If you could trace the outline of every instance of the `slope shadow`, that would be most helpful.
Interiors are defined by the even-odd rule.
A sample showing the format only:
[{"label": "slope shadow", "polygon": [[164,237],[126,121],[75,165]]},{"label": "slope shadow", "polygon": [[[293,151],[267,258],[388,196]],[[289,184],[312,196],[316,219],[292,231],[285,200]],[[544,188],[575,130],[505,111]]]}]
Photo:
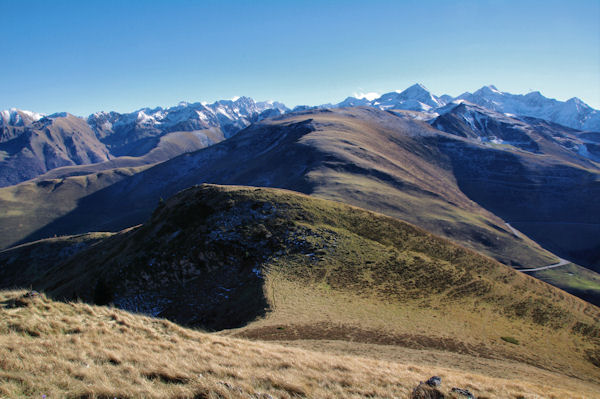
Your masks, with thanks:
[{"label": "slope shadow", "polygon": [[[311,164],[318,162],[311,154],[307,154],[304,146],[298,143],[299,138],[313,131],[312,120],[308,119],[302,122],[276,126],[252,126],[240,132],[230,139],[197,151],[184,154],[134,175],[128,177],[80,199],[75,209],[31,233],[11,246],[17,245],[57,235],[78,234],[93,231],[117,231],[142,223],[147,220],[162,198],[167,198],[182,190],[192,186],[204,183],[274,187],[290,189],[305,193],[312,192],[312,185],[306,180],[305,175]],[[277,164],[284,165],[284,168],[271,168]]]},{"label": "slope shadow", "polygon": [[[473,201],[512,224],[543,247],[566,259],[593,269],[593,262],[599,254],[590,254],[588,248],[600,248],[600,236],[596,234],[587,234],[586,226],[600,224],[600,182],[597,174],[578,168],[563,164],[546,164],[543,159],[502,150],[483,148],[472,145],[457,148],[449,141],[445,143],[441,137],[438,141],[439,149],[449,157],[459,188]],[[578,238],[577,244],[565,236],[566,225],[570,228],[568,234]],[[551,229],[543,228],[551,224],[563,227]]]}]

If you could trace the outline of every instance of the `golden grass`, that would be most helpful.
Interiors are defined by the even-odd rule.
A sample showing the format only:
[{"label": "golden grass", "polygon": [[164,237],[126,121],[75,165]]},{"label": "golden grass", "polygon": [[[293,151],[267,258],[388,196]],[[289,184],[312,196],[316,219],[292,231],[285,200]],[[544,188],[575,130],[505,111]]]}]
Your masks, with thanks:
[{"label": "golden grass", "polygon": [[[568,325],[558,327],[542,326],[525,320],[507,317],[498,312],[498,305],[485,303],[475,298],[448,303],[447,298],[432,295],[426,302],[406,301],[402,303],[375,299],[338,291],[322,286],[318,287],[289,279],[281,273],[272,270],[267,276],[265,286],[271,311],[264,317],[242,328],[224,332],[224,334],[257,339],[289,342],[310,340],[314,342],[325,340],[349,341],[355,344],[380,344],[392,351],[399,347],[426,350],[441,351],[455,355],[469,355],[492,364],[498,361],[508,361],[526,364],[574,377],[600,382],[600,370],[582,356],[582,352],[594,350],[597,346],[596,340],[579,336],[569,331]],[[511,336],[519,341],[519,345],[506,342],[502,336]]]},{"label": "golden grass", "polygon": [[[19,300],[21,307],[9,308],[9,303],[22,295],[22,291],[2,291],[0,297],[0,397],[13,398],[27,397],[70,398],[293,398],[301,397],[320,398],[406,398],[419,382],[434,374],[443,377],[443,391],[448,392],[452,386],[467,388],[480,397],[495,398],[537,397],[560,398],[591,398],[596,396],[597,385],[546,372],[537,372],[532,368],[520,378],[499,378],[442,367],[416,365],[400,360],[378,360],[364,356],[351,356],[313,351],[217,336],[182,328],[168,321],[130,314],[113,308],[90,306],[86,304],[54,302],[43,297]],[[542,375],[552,380],[531,381]]]},{"label": "golden grass", "polygon": [[[58,298],[69,298],[77,290],[79,297],[92,301],[100,272],[112,285],[117,296],[130,289],[129,295],[151,293],[177,303],[178,315],[162,314],[185,323],[197,316],[209,315],[201,325],[217,329],[249,325],[232,333],[242,337],[267,340],[331,339],[423,349],[441,350],[489,359],[513,360],[595,382],[600,381],[600,372],[593,363],[598,361],[600,309],[533,278],[397,220],[349,206],[281,190],[207,185],[188,189],[168,200],[143,227],[106,239],[47,272],[34,286]],[[210,289],[212,275],[205,272],[203,265],[189,269],[188,286],[175,278],[188,270],[182,259],[202,259],[221,273],[251,254],[257,257],[251,266],[228,278],[228,287],[238,284],[246,290],[237,296],[231,293],[224,307],[198,307],[197,297]],[[162,265],[151,274],[146,266],[151,260]],[[170,296],[170,288],[182,288],[186,296]],[[257,279],[250,267],[262,268],[262,279]],[[227,240],[207,240],[214,232]],[[503,337],[515,337],[519,345],[503,341]],[[254,280],[234,280],[245,273]],[[271,213],[267,213],[261,204],[268,204]],[[176,239],[169,240],[173,232],[179,232]],[[235,324],[227,322],[242,315]],[[207,285],[192,285],[195,280]]]}]

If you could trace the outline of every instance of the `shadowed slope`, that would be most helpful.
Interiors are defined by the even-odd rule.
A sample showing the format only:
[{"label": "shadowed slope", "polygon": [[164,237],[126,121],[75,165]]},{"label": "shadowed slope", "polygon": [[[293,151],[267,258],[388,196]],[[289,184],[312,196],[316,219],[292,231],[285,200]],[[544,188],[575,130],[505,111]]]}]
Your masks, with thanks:
[{"label": "shadowed slope", "polygon": [[[161,197],[165,198],[194,184],[206,182],[287,188],[322,197],[342,201],[404,219],[494,257],[504,262],[530,266],[550,264],[555,258],[527,239],[516,237],[505,227],[502,221],[466,197],[457,186],[450,161],[436,146],[436,138],[441,135],[452,140],[460,138],[435,130],[424,123],[402,119],[386,112],[366,108],[316,111],[265,121],[254,125],[228,140],[196,153],[184,155],[154,167],[80,199],[76,207],[68,214],[57,212],[53,222],[29,235],[25,241],[55,234],[77,233],[96,230],[116,230],[144,221]],[[34,224],[15,228],[28,233],[33,232]],[[53,194],[45,197],[51,204]],[[0,191],[0,199],[9,193]]]},{"label": "shadowed slope", "polygon": [[112,233],[89,233],[76,236],[66,236],[47,239],[25,244],[12,248],[8,250],[0,251],[0,288],[28,287],[33,280],[37,278],[55,265],[66,260],[78,252],[112,235]]}]

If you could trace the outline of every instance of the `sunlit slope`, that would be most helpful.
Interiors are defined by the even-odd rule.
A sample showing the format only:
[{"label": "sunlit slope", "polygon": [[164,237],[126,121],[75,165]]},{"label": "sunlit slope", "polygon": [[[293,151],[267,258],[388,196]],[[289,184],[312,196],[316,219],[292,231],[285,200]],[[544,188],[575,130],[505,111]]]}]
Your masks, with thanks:
[{"label": "sunlit slope", "polygon": [[[180,190],[199,183],[236,184],[287,188],[316,196],[342,201],[406,220],[505,262],[527,266],[540,266],[554,262],[555,258],[525,237],[515,237],[501,220],[472,201],[459,188],[453,174],[452,163],[435,145],[438,136],[460,139],[433,129],[426,124],[397,117],[389,113],[367,108],[355,108],[330,111],[313,111],[265,121],[254,125],[230,139],[200,151],[183,155],[130,177],[125,177],[102,189],[72,192],[73,201],[77,200],[77,206],[69,210],[58,208],[53,217],[30,223],[22,223],[19,217],[5,219],[14,239],[18,232],[24,240],[28,241],[58,234],[70,234],[102,230],[117,230],[145,221],[161,198],[166,198]],[[44,200],[51,205],[56,197],[48,194]],[[0,198],[16,194],[12,191],[5,193],[0,190]],[[7,213],[12,212],[12,204],[6,203]],[[42,205],[32,205],[34,210]]]},{"label": "sunlit slope", "polygon": [[[408,397],[417,384],[435,374],[443,378],[442,392],[448,394],[452,386],[465,387],[479,397],[500,398],[526,396],[585,398],[593,397],[599,385],[510,362],[497,362],[500,369],[507,369],[507,374],[490,378],[485,372],[470,372],[459,368],[425,365],[416,362],[375,360],[373,356],[346,356],[302,350],[270,344],[217,336],[183,328],[165,320],[135,315],[112,308],[50,301],[43,296],[26,298],[23,291],[1,291],[0,299],[0,396],[12,397],[118,398],[289,398],[308,397],[331,398],[370,398]],[[464,367],[473,364],[464,357]],[[520,375],[511,375],[512,370],[518,371]],[[551,387],[545,381],[552,381]]]},{"label": "sunlit slope", "polygon": [[598,308],[551,286],[402,221],[346,205],[282,190],[204,185],[183,191],[160,205],[145,225],[110,237],[78,253],[68,260],[52,268],[33,283],[34,288],[43,290],[56,298],[78,298],[99,303],[112,302],[125,309],[149,313],[182,323],[213,329],[243,327],[234,334],[259,339],[334,339],[426,349],[435,349],[491,359],[510,359],[574,376],[598,380],[600,315]]}]

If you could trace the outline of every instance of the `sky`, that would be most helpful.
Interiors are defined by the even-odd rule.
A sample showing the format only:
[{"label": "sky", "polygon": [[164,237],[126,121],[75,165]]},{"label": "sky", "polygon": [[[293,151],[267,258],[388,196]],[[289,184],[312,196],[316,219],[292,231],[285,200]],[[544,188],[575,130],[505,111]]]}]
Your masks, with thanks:
[{"label": "sky", "polygon": [[600,0],[542,1],[459,0],[381,1],[326,0],[280,1],[201,1],[181,0],[159,1],[108,0],[64,1],[0,0],[0,109],[17,108],[46,113],[64,111],[83,116],[100,110],[128,112],[144,107],[171,106],[181,101],[212,101],[244,95],[260,100],[279,100],[289,106],[338,102],[351,95],[402,90],[416,83],[422,83],[435,94],[458,95],[492,83],[500,90],[518,94],[538,90],[545,96],[562,100],[578,97],[596,109],[600,108]]}]

